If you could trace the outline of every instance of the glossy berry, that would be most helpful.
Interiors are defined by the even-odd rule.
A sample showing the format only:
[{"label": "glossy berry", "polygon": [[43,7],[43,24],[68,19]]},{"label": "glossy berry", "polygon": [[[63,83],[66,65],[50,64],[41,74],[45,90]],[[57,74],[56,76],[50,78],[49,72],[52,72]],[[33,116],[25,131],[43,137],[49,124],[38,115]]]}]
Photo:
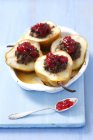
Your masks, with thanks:
[{"label": "glossy berry", "polygon": [[77,42],[70,37],[72,36],[67,36],[62,39],[64,40],[62,40],[57,48],[58,49],[65,51],[70,55],[73,60],[74,60],[80,57],[81,53],[81,49],[80,51],[81,46],[79,42]]},{"label": "glossy berry", "polygon": [[45,63],[44,64],[45,70],[46,70],[53,73],[57,73],[65,69],[66,69],[66,67],[68,62],[68,58],[62,55],[61,56],[52,54],[53,53],[48,53],[46,56]]},{"label": "glossy berry", "polygon": [[42,38],[47,36],[47,35],[51,33],[51,29],[49,25],[50,24],[44,23],[39,23],[37,24],[32,27],[31,28],[32,37],[33,36]]},{"label": "glossy berry", "polygon": [[71,54],[75,52],[76,48],[76,41],[75,41],[70,37],[72,36],[66,36],[63,40],[62,42],[67,49],[69,54]]},{"label": "glossy berry", "polygon": [[70,99],[66,99],[66,100],[58,102],[56,105],[56,109],[60,111],[61,111],[70,107],[73,106],[74,102],[69,100]]},{"label": "glossy berry", "polygon": [[24,42],[20,44],[19,44],[15,53],[15,54],[17,57],[17,62],[20,63],[26,64],[32,61],[35,61],[36,59],[39,55],[39,53],[37,49],[32,45],[28,42]]}]

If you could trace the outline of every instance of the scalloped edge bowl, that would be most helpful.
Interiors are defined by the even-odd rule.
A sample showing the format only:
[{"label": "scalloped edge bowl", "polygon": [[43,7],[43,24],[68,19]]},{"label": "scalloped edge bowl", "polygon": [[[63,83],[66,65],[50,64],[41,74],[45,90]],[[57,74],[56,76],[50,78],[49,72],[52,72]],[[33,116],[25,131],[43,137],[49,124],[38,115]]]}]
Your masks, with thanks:
[{"label": "scalloped edge bowl", "polygon": [[[63,88],[61,87],[52,87],[41,84],[28,84],[21,81],[17,76],[13,68],[9,67],[10,73],[13,79],[17,82],[19,86],[26,90],[32,91],[30,90],[39,91],[43,91],[47,92],[52,93],[58,92],[63,90]],[[76,75],[70,80],[69,81],[65,86],[68,87],[69,86],[77,80],[85,71],[88,65],[89,60],[89,56],[88,49],[86,55],[85,60],[78,73],[76,74],[78,75]],[[62,32],[62,36],[69,35],[67,34],[71,34],[80,35],[78,33],[71,29],[67,27],[59,26]]]}]

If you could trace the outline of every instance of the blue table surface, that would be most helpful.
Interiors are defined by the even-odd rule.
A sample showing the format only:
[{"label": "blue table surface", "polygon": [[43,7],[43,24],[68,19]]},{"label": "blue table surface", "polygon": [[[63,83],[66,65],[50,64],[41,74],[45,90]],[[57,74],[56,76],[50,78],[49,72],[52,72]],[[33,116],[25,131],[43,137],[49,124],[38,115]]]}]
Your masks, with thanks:
[{"label": "blue table surface", "polygon": [[46,20],[50,20],[60,25],[67,26],[74,29],[78,32],[88,40],[90,56],[90,61],[87,69],[84,76],[85,90],[85,97],[86,117],[86,126],[82,128],[62,128],[56,129],[58,128],[52,129],[53,128],[41,129],[0,129],[0,140],[10,140],[14,140],[23,139],[21,140],[30,139],[35,139],[33,140],[39,139],[41,140],[46,139],[44,140],[50,139],[57,140],[55,139],[63,140],[61,139],[78,140],[87,140],[87,139],[91,140],[93,136],[93,108],[92,110],[93,102],[93,74],[92,76],[93,70],[93,48],[92,50],[93,40],[93,1],[91,0],[44,0],[46,1],[40,0],[13,0],[15,1],[9,0],[0,0],[0,47],[17,41],[19,38],[26,30],[28,28],[35,23],[39,21]]}]

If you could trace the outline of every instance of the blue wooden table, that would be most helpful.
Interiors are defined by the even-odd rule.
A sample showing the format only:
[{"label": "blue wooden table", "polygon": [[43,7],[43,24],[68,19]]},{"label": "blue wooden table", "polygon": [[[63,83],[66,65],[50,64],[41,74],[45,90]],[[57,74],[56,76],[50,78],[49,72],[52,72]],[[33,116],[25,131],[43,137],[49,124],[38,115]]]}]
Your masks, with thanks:
[{"label": "blue wooden table", "polygon": [[85,73],[84,79],[85,85],[85,94],[86,114],[86,126],[82,128],[77,128],[53,129],[50,128],[46,129],[0,129],[0,139],[4,140],[8,139],[10,140],[15,139],[13,140],[20,139],[24,140],[27,139],[34,139],[34,140],[38,139],[43,140],[52,139],[56,140],[57,139],[61,140],[64,139],[75,140],[73,139],[80,140],[87,140],[87,139],[91,140],[93,136],[93,124],[92,126],[93,120],[93,108],[92,110],[93,102],[93,51],[92,47],[93,43],[93,1],[91,0],[44,0],[46,1],[40,0],[19,0],[21,1],[15,0],[16,1],[8,0],[3,0],[5,1],[0,0],[0,46],[4,46],[7,44],[11,44],[11,42],[14,42],[18,40],[21,35],[25,32],[25,30],[35,23],[39,21],[45,20],[49,20],[61,25],[70,27],[74,29],[78,32],[83,36],[87,38],[89,44],[90,60],[88,67]]}]

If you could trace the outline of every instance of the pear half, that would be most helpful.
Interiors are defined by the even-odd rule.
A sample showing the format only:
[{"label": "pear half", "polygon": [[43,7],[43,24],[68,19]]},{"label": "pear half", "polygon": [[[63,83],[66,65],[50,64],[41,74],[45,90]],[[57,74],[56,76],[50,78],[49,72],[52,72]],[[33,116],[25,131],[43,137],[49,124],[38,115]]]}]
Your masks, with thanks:
[{"label": "pear half", "polygon": [[58,82],[62,83],[63,84],[67,83],[69,80],[70,79],[72,70],[73,62],[70,56],[70,55],[63,51],[59,51],[54,53],[53,54],[61,56],[62,54],[62,56],[66,56],[68,58],[68,62],[67,67],[66,69],[60,72],[56,73],[50,73],[50,72],[45,70],[44,65],[44,61],[46,58],[46,56],[43,56],[39,57],[35,63],[35,71],[36,73],[41,79],[44,83],[47,83],[47,85],[56,86],[58,86]]},{"label": "pear half", "polygon": [[[59,27],[50,21],[44,21],[39,23],[45,23],[49,24],[49,25],[51,28],[51,33],[45,37],[44,38],[40,38],[34,37],[30,35],[31,30],[30,29],[25,33],[27,34],[23,34],[25,35],[21,38],[29,39],[36,42],[41,43],[39,44],[45,48],[45,46],[48,46],[61,35],[61,31]],[[46,47],[46,49],[47,49],[47,48]]]},{"label": "pear half", "polygon": [[[78,35],[70,35],[72,39],[76,40],[75,41],[80,43],[81,47],[80,52],[81,50],[81,54],[80,57],[75,60],[73,60],[73,70],[75,70],[79,69],[84,62],[87,49],[88,45],[87,41],[85,41],[87,40],[82,37]],[[51,52],[53,52],[53,53],[60,50],[57,49],[58,45],[59,46],[60,41],[64,40],[63,39],[62,37],[53,42],[51,48]]]},{"label": "pear half", "polygon": [[29,62],[29,63],[25,65],[26,64],[21,64],[17,63],[17,57],[15,56],[15,52],[19,44],[23,43],[24,42],[30,42],[33,46],[34,44],[35,49],[36,47],[39,52],[39,56],[43,55],[42,54],[41,50],[40,52],[40,47],[39,43],[29,40],[22,40],[18,42],[17,42],[12,49],[11,48],[8,52],[7,51],[5,55],[6,63],[6,64],[15,69],[22,71],[29,72],[34,71],[34,63],[36,62]]}]

